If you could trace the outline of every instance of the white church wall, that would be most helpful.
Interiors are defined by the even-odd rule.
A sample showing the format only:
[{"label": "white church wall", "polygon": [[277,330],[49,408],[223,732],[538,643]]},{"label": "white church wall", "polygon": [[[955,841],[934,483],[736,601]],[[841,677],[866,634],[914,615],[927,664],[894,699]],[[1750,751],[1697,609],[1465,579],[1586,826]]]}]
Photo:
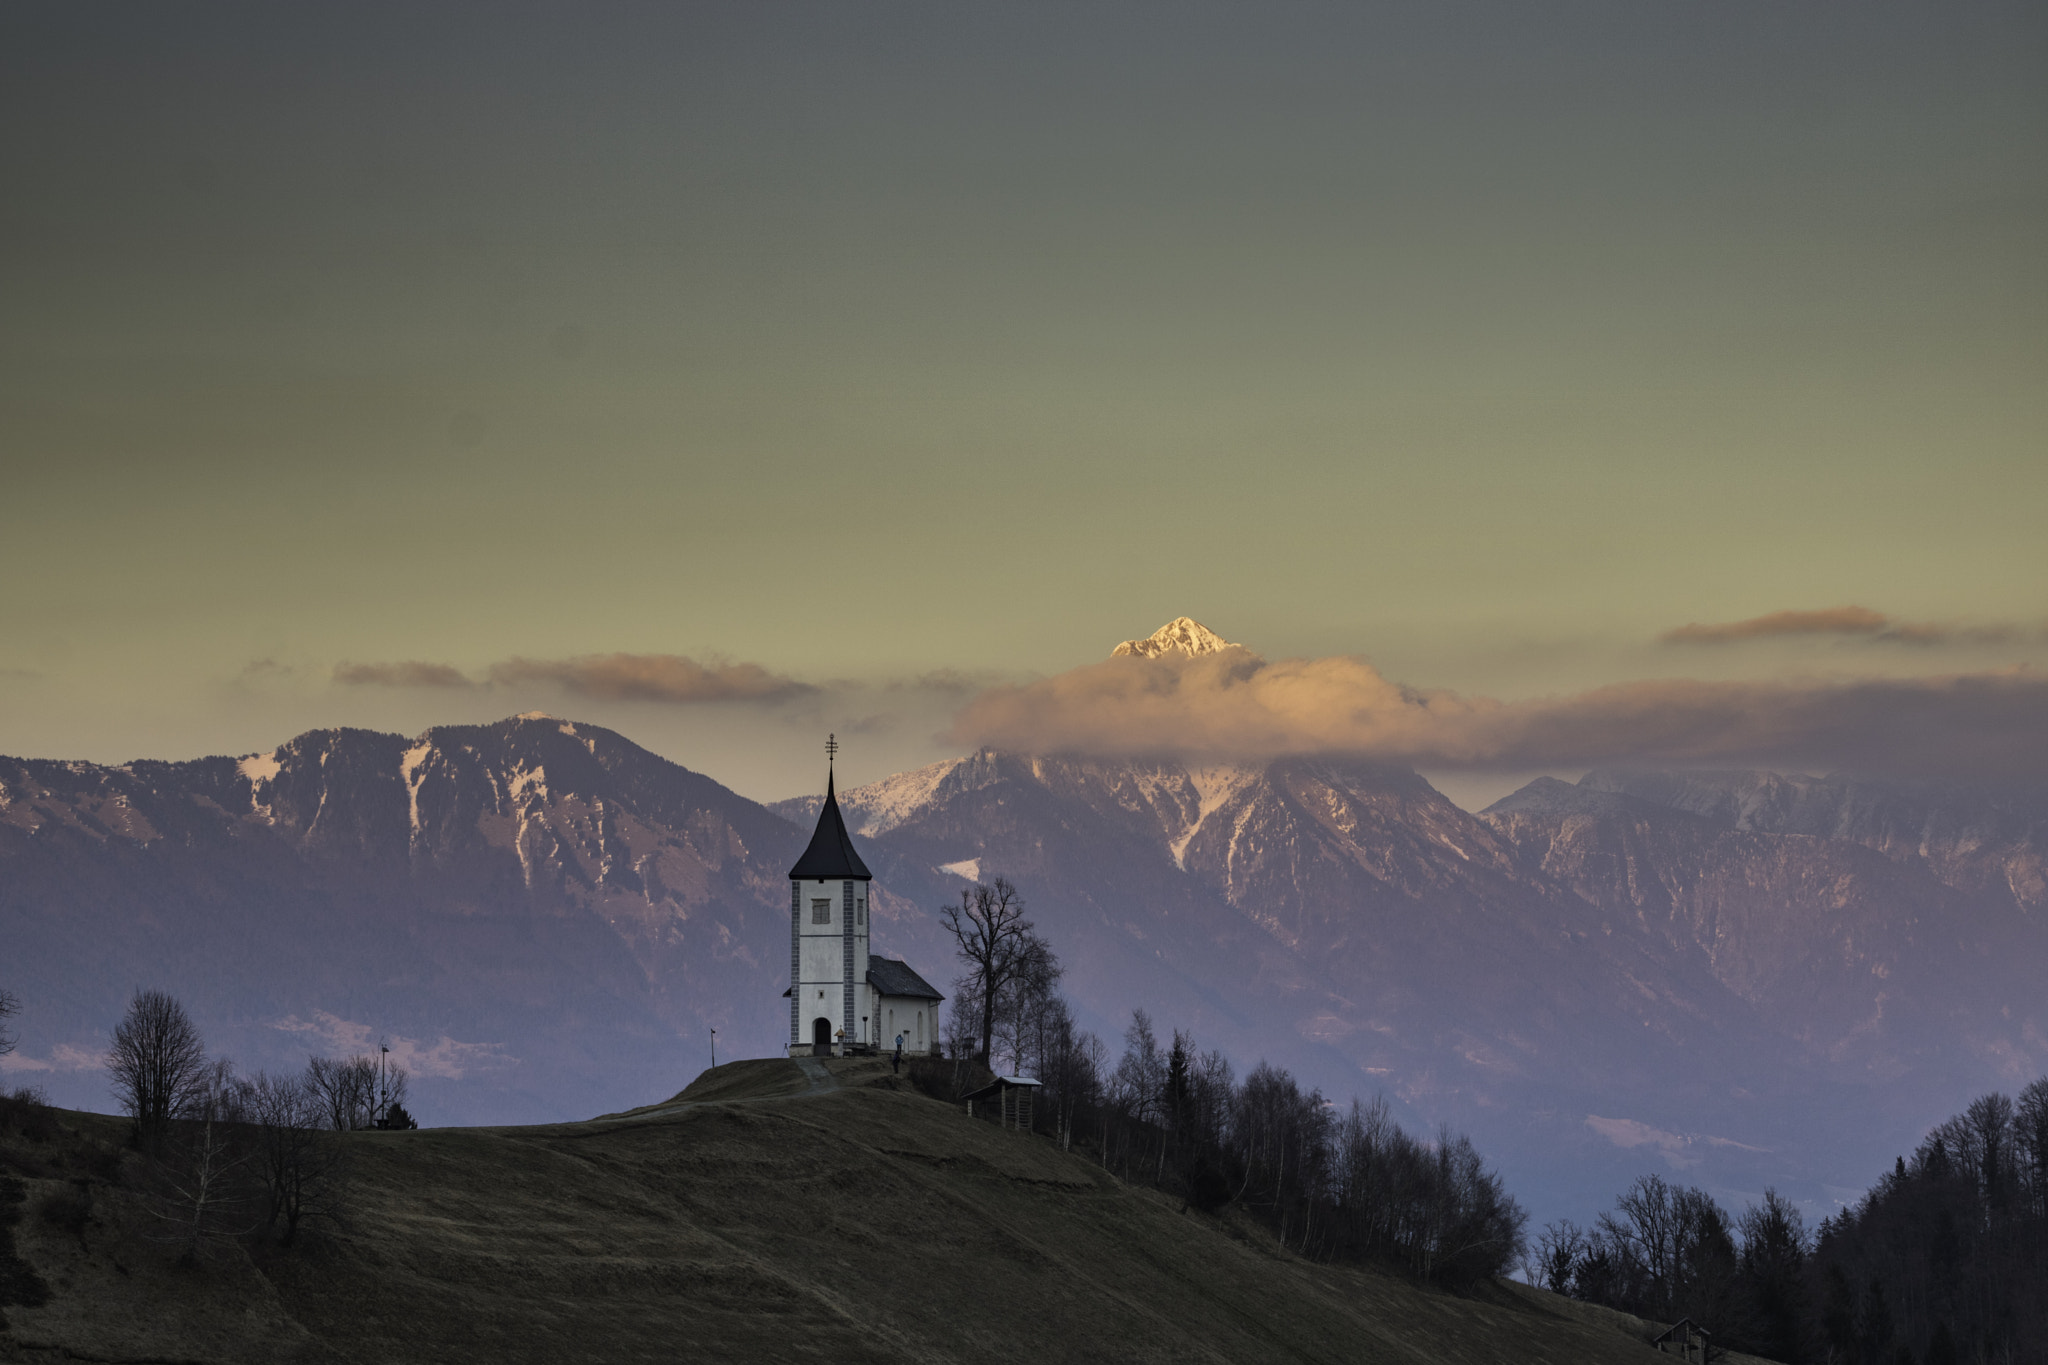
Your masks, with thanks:
[{"label": "white church wall", "polygon": [[856,882],[855,889],[856,917],[854,935],[854,975],[856,981],[865,982],[868,970],[869,948],[869,916],[867,912],[867,903],[869,884]]},{"label": "white church wall", "polygon": [[[878,1026],[870,987],[866,983],[869,953],[868,882],[834,879],[821,882],[813,879],[795,883],[798,908],[798,999],[802,1002],[792,1046],[802,1051],[811,1045],[813,1021],[822,1016],[831,1021],[831,1031],[836,1040],[844,1024],[846,904],[850,887],[855,908],[853,927],[855,1006],[849,1041],[873,1041]],[[824,902],[822,918],[815,912],[817,902]]]},{"label": "white church wall", "polygon": [[843,973],[843,952],[840,938],[804,937],[801,949],[802,979],[805,983],[824,982],[840,983]]},{"label": "white church wall", "polygon": [[895,1035],[900,1032],[904,1038],[905,1055],[927,1055],[935,1042],[936,1013],[930,1001],[914,997],[882,996],[879,1001],[881,1029],[877,1039],[884,1051],[893,1050]]},{"label": "white church wall", "polygon": [[[870,882],[856,879],[832,878],[821,881],[814,878],[793,882],[796,981],[792,982],[792,1054],[803,1055],[811,1050],[816,1020],[824,1019],[833,1041],[889,1048],[898,1032],[903,1034],[906,1053],[928,1053],[938,1046],[938,1017],[932,1001],[913,998],[882,996],[866,982],[871,960]],[[852,1001],[850,1016],[846,1004],[850,985]]]}]

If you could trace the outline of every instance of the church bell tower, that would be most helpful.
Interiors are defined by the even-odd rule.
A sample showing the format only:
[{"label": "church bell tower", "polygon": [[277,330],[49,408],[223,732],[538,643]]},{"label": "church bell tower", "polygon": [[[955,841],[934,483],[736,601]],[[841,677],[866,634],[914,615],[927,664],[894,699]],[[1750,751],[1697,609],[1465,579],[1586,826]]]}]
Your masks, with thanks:
[{"label": "church bell tower", "polygon": [[828,786],[815,831],[806,849],[789,873],[792,891],[790,1055],[833,1055],[855,1045],[875,1045],[877,1034],[869,984],[869,888],[873,878],[852,844],[836,799],[832,763],[837,750],[836,737],[827,740]]}]

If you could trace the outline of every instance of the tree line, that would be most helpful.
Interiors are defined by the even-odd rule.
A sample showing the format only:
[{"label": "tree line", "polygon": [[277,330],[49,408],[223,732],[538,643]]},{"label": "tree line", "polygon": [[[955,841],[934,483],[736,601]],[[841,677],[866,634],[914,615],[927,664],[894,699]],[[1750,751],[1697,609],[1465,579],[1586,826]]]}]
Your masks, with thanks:
[{"label": "tree line", "polygon": [[348,1202],[348,1150],[336,1135],[366,1128],[417,1128],[403,1103],[408,1087],[407,1071],[379,1056],[311,1057],[302,1073],[240,1075],[227,1057],[209,1058],[198,1030],[178,1000],[159,991],[138,991],[114,1033],[106,1064],[114,1092],[131,1121],[133,1142],[148,1160],[144,1197],[156,1219],[160,1240],[177,1242],[187,1256],[197,1256],[214,1243],[265,1230],[289,1246],[307,1220],[342,1219]]},{"label": "tree line", "polygon": [[[344,1220],[350,1198],[349,1148],[340,1135],[364,1128],[417,1128],[406,1108],[408,1073],[385,1056],[311,1057],[300,1073],[240,1072],[228,1058],[209,1055],[199,1030],[179,1001],[163,991],[136,991],[115,1030],[104,1062],[108,1078],[129,1126],[129,1142],[141,1156],[133,1191],[150,1217],[151,1236],[194,1259],[229,1241],[261,1234],[289,1246],[308,1222]],[[5,1023],[20,1009],[17,997],[0,990],[0,1054],[12,1050],[16,1039]],[[40,1095],[14,1095],[16,1107],[46,1110]]]},{"label": "tree line", "polygon": [[966,969],[955,985],[947,1039],[950,1054],[1039,1080],[1043,1088],[1033,1124],[1067,1149],[1082,1148],[1124,1180],[1167,1190],[1206,1212],[1234,1204],[1266,1222],[1279,1243],[1313,1258],[1387,1260],[1431,1281],[1462,1286],[1500,1274],[1521,1257],[1526,1215],[1464,1135],[1445,1129],[1423,1139],[1396,1124],[1383,1095],[1342,1108],[1280,1068],[1261,1062],[1239,1080],[1228,1058],[1178,1028],[1165,1038],[1144,1009],[1134,1010],[1117,1054],[1079,1024],[1057,987],[1063,971],[1050,945],[1036,933],[1016,888],[1001,877],[968,889],[941,913]]},{"label": "tree line", "polygon": [[1789,1362],[1810,1361],[1836,1365],[1960,1365],[1960,1361],[2048,1361],[2048,1078],[2039,1079],[2013,1098],[1994,1092],[1938,1126],[1853,1206],[1826,1218],[1809,1234],[1799,1210],[1772,1190],[1733,1220],[1706,1192],[1643,1176],[1587,1229],[1566,1220],[1543,1228],[1532,1249],[1531,1278],[1558,1292],[1662,1321],[1688,1316],[1714,1333],[1717,1344]]}]

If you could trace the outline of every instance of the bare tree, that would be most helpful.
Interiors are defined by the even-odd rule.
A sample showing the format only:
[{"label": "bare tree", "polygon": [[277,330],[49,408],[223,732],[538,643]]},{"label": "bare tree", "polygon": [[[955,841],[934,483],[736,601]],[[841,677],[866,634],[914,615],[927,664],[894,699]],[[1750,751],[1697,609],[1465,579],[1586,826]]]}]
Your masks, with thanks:
[{"label": "bare tree", "polygon": [[154,1239],[178,1244],[185,1259],[195,1258],[254,1229],[256,1185],[252,1177],[256,1152],[248,1133],[250,1085],[235,1076],[231,1063],[223,1059],[200,1067],[158,1140],[159,1157],[145,1178],[144,1199],[156,1219]]},{"label": "bare tree", "polygon": [[159,991],[137,991],[115,1032],[106,1063],[115,1092],[134,1123],[140,1145],[152,1153],[158,1151],[172,1118],[189,1107],[204,1091],[209,1071],[200,1034],[181,1004],[174,997]]},{"label": "bare tree", "polygon": [[409,1073],[401,1066],[395,1063],[385,1062],[381,1068],[380,1095],[378,1107],[378,1125],[388,1127],[402,1126],[396,1120],[402,1116],[409,1123],[410,1115],[405,1113],[403,1104],[408,1092]]},{"label": "bare tree", "polygon": [[1572,1292],[1574,1272],[1591,1248],[1585,1231],[1568,1218],[1545,1226],[1537,1238],[1532,1251],[1533,1261],[1530,1283],[1560,1295],[1568,1295]]},{"label": "bare tree", "polygon": [[305,1082],[328,1127],[338,1131],[351,1131],[371,1127],[375,1118],[377,1080],[375,1063],[367,1056],[360,1055],[344,1060],[317,1056],[309,1059]]},{"label": "bare tree", "polygon": [[1668,1318],[1675,1292],[1681,1237],[1680,1212],[1673,1197],[1676,1191],[1657,1174],[1642,1175],[1617,1199],[1615,1212],[1599,1214],[1598,1230],[1616,1252],[1618,1258],[1636,1269],[1643,1286],[1643,1307],[1653,1316]]},{"label": "bare tree", "polygon": [[1168,1060],[1158,1045],[1151,1018],[1144,1009],[1133,1009],[1132,1022],[1125,1032],[1125,1050],[1118,1062],[1112,1081],[1124,1107],[1138,1120],[1149,1123],[1161,1121]]},{"label": "bare tree", "polygon": [[2019,1166],[2027,1183],[2031,1211],[2035,1217],[2048,1221],[2048,1076],[2033,1082],[2021,1092],[2015,1111],[2015,1148]]},{"label": "bare tree", "polygon": [[980,1033],[981,1021],[978,998],[972,993],[976,988],[975,979],[970,973],[953,982],[953,1006],[945,1016],[945,1049],[957,1064],[971,1053]]},{"label": "bare tree", "polygon": [[1071,1149],[1076,1115],[1083,1105],[1093,1106],[1099,1097],[1100,1081],[1092,1066],[1089,1046],[1094,1037],[1077,1029],[1070,1008],[1062,997],[1053,995],[1043,1013],[1045,1041],[1041,1044],[1038,1076],[1049,1088],[1057,1137],[1064,1151]]},{"label": "bare tree", "polygon": [[1043,946],[1032,933],[1034,925],[1024,918],[1024,901],[1014,886],[1001,876],[990,885],[978,884],[962,892],[960,903],[941,908],[941,920],[956,942],[958,954],[968,967],[966,981],[979,1014],[978,1057],[986,1065],[990,1058],[999,995],[1034,958],[1033,945]]},{"label": "bare tree", "polygon": [[290,1246],[303,1222],[314,1219],[338,1219],[343,1215],[347,1189],[346,1150],[341,1140],[326,1130],[328,1114],[304,1077],[258,1074],[247,1083],[247,1113],[257,1132],[257,1163],[267,1189],[264,1224],[275,1232],[282,1225],[280,1242]]},{"label": "bare tree", "polygon": [[16,1036],[7,1025],[6,1021],[20,1012],[20,1000],[10,991],[0,988],[0,1057],[9,1054],[15,1050],[18,1040]]},{"label": "bare tree", "polygon": [[999,1047],[1010,1058],[1013,1074],[1034,1074],[1044,1070],[1044,1056],[1052,1004],[1057,998],[1054,988],[1064,972],[1048,943],[1035,935],[1027,935],[1019,953],[1016,969],[996,1000],[997,1017],[992,1030],[992,1047]]}]

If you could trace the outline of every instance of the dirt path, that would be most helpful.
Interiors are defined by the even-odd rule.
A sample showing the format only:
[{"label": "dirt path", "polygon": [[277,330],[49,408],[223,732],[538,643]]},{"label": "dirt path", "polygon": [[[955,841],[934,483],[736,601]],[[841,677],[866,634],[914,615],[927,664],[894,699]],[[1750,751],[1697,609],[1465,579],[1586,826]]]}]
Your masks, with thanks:
[{"label": "dirt path", "polygon": [[809,1079],[810,1085],[801,1095],[805,1097],[823,1093],[837,1088],[837,1082],[823,1063],[815,1058],[795,1058],[796,1063]]}]

